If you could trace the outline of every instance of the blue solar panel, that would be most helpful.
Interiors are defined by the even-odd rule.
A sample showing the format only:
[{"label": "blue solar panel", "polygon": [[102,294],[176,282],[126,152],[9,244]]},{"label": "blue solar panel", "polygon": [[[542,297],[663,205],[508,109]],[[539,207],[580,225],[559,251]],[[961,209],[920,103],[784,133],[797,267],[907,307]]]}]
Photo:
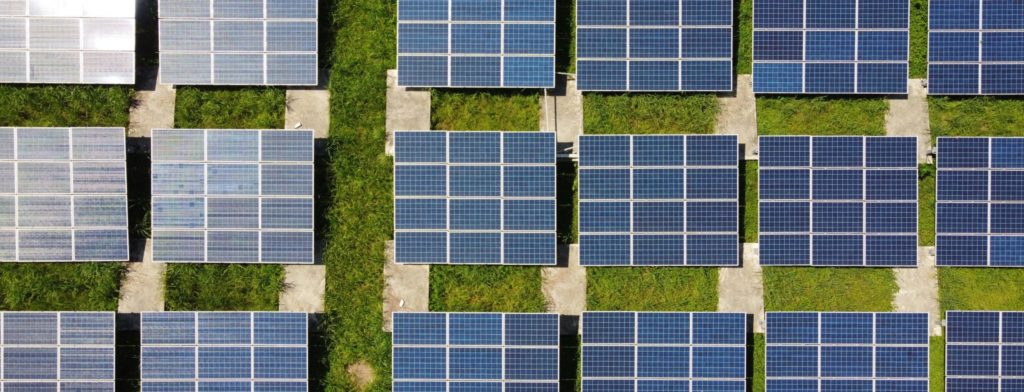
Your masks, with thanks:
[{"label": "blue solar panel", "polygon": [[268,312],[149,312],[141,315],[141,390],[145,392],[188,391],[288,391],[307,392],[307,315],[302,313]]},{"label": "blue solar panel", "polygon": [[760,141],[759,206],[760,261],[764,265],[863,266],[915,266],[917,262],[917,196],[916,139],[896,137],[795,137],[762,137]]},{"label": "blue solar panel", "polygon": [[1024,6],[1012,0],[986,1],[971,0],[932,0],[929,11],[929,93],[936,95],[1014,95],[1024,94],[1024,55],[1020,50],[1024,40]]},{"label": "blue solar panel", "polygon": [[1021,345],[1024,341],[1024,312],[970,311],[947,311],[946,316],[946,377],[947,391],[954,392],[977,391],[1014,391],[1023,386],[1020,378],[1024,373],[1024,350]]},{"label": "blue solar panel", "polygon": [[746,390],[746,315],[737,313],[627,312],[584,312],[582,318],[582,374],[584,391],[720,391],[741,392]]},{"label": "blue solar panel", "polygon": [[559,371],[559,318],[556,314],[503,313],[394,313],[392,385],[393,391],[503,391],[557,391]]},{"label": "blue solar panel", "polygon": [[825,313],[803,312],[768,312],[766,318],[766,379],[768,392],[866,391],[887,391],[928,392],[928,315],[924,313]]},{"label": "blue solar panel", "polygon": [[733,87],[732,60],[732,2],[725,0],[578,0],[577,5],[577,72],[578,88],[583,91],[731,91]]},{"label": "blue solar panel", "polygon": [[114,392],[115,368],[115,318],[113,312],[0,312],[0,323],[3,327],[0,349],[4,354],[1,369],[3,376],[0,380],[0,389],[7,391],[58,391],[58,384],[62,390],[106,392]]},{"label": "blue solar panel", "polygon": [[425,87],[457,87],[472,88],[495,87],[522,88],[554,88],[554,65],[555,17],[553,0],[468,1],[462,0],[401,0],[398,6],[398,83],[402,86]]},{"label": "blue solar panel", "polygon": [[396,132],[395,179],[395,227],[396,261],[400,263],[427,264],[441,263],[550,265],[556,263],[555,139],[553,133],[531,132],[403,132]]},{"label": "blue solar panel", "polygon": [[850,1],[846,0],[811,0],[806,2],[789,0],[757,0],[754,5],[753,72],[755,93],[800,94],[904,94],[907,89],[909,33],[909,2],[897,0]]},{"label": "blue solar panel", "polygon": [[632,265],[738,265],[738,203],[737,140],[735,136],[664,135],[610,136],[580,136],[579,179],[579,220],[581,264],[587,266]]}]

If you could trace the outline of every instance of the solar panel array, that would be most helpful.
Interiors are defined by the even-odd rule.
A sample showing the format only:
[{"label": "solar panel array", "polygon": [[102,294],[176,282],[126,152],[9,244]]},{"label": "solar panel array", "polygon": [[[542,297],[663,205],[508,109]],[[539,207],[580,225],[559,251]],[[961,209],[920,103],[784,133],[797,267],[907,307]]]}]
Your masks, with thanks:
[{"label": "solar panel array", "polygon": [[471,87],[554,88],[555,0],[400,0],[398,6],[398,83],[402,86],[427,87]]},{"label": "solar panel array", "polygon": [[128,261],[128,234],[125,135],[124,128],[0,128],[0,260],[27,262],[106,261]]},{"label": "solar panel array", "polygon": [[556,193],[555,136],[553,132],[468,132],[400,131],[395,133],[395,259],[398,263],[505,264],[556,265]]},{"label": "solar panel array", "polygon": [[555,314],[523,313],[399,313],[394,313],[394,326],[392,340],[392,391],[397,392],[445,392],[449,391],[500,392],[557,392],[559,388],[559,316]]},{"label": "solar panel array", "polygon": [[936,206],[936,261],[938,266],[962,266],[1024,267],[1024,138],[944,138],[938,138],[938,164]]},{"label": "solar panel array", "polygon": [[768,312],[766,318],[766,392],[866,391],[881,392],[927,392],[929,388],[929,356],[928,315],[924,313],[825,313],[803,312]]},{"label": "solar panel array", "polygon": [[733,87],[732,57],[733,9],[731,0],[577,0],[576,76],[578,89],[593,91],[731,91]]},{"label": "solar panel array", "polygon": [[968,311],[948,311],[946,315],[946,392],[980,392],[1017,391],[1024,388],[1024,312]]},{"label": "solar panel array", "polygon": [[135,0],[75,0],[71,1],[37,0],[5,0],[0,3],[0,83],[133,84],[135,80]]},{"label": "solar panel array", "polygon": [[304,392],[308,390],[308,323],[306,314],[281,312],[143,312],[141,316],[141,392],[235,391],[270,392]]},{"label": "solar panel array", "polygon": [[1024,35],[1024,4],[1015,0],[931,0],[929,6],[929,93],[941,95],[1006,94],[1024,94]]},{"label": "solar panel array", "polygon": [[917,265],[917,174],[916,137],[817,137],[796,136],[792,137],[760,137],[759,231],[760,261],[762,265],[912,267]]},{"label": "solar panel array", "polygon": [[309,130],[241,130],[153,129],[152,134],[152,226],[153,260],[157,262],[259,263],[314,263],[314,199],[313,133]]},{"label": "solar panel array", "polygon": [[746,356],[747,322],[745,313],[584,312],[582,318],[582,367],[583,391],[700,391],[741,392],[746,391],[747,360]]},{"label": "solar panel array", "polygon": [[162,83],[180,85],[316,85],[318,81],[318,5],[317,0],[159,0],[160,79]]},{"label": "solar panel array", "polygon": [[582,135],[579,140],[579,241],[581,266],[641,265],[734,266],[739,264],[738,209],[738,142],[736,136],[716,135]]},{"label": "solar panel array", "polygon": [[754,93],[817,94],[903,94],[907,93],[909,33],[909,0],[754,0],[753,71]]},{"label": "solar panel array", "polygon": [[113,312],[1,312],[0,317],[0,336],[2,359],[0,369],[0,389],[7,391],[70,391],[115,392],[115,316]]}]

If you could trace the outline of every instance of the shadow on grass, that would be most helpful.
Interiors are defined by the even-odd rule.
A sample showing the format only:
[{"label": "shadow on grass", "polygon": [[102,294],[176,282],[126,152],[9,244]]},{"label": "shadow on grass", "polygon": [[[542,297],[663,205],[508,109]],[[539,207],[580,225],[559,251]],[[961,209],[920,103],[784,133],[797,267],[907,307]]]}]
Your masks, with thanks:
[{"label": "shadow on grass", "polygon": [[559,162],[557,166],[557,234],[559,243],[563,245],[575,243],[577,238],[576,225],[576,199],[577,177],[576,164],[573,162]]},{"label": "shadow on grass", "polygon": [[560,337],[559,392],[575,392],[580,391],[581,387],[580,383],[581,359],[582,350],[581,343],[581,336],[575,331],[578,331],[580,320],[580,316],[560,316],[560,323],[561,335]]}]

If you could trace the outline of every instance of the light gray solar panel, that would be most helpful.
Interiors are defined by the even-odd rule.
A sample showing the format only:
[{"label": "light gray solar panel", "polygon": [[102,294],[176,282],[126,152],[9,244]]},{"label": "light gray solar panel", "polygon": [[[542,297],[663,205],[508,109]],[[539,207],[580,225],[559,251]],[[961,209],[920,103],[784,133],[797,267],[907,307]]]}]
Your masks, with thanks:
[{"label": "light gray solar panel", "polygon": [[64,391],[99,392],[113,392],[115,359],[114,314],[110,312],[2,312],[0,316],[0,322],[3,326],[3,339],[0,343],[0,350],[4,353],[1,365],[3,377],[0,381],[0,389],[7,391],[57,391],[58,383]]},{"label": "light gray solar panel", "polygon": [[161,18],[173,18],[177,17],[184,18],[206,18],[210,17],[211,5],[211,0],[162,0],[157,3],[159,4],[158,13]]},{"label": "light gray solar panel", "polygon": [[27,3],[23,0],[0,0],[0,15],[7,16],[24,16],[27,12]]},{"label": "light gray solar panel", "polygon": [[26,42],[26,29],[27,19],[12,19],[0,19],[0,49],[23,49],[27,47]]},{"label": "light gray solar panel", "polygon": [[80,80],[81,58],[80,53],[72,52],[29,52],[29,78],[32,82],[45,83],[60,83],[71,80],[76,82]]},{"label": "light gray solar panel", "polygon": [[82,21],[82,46],[88,50],[121,51],[129,51],[134,49],[135,40],[131,38],[135,33],[135,24],[132,20],[116,19],[86,19]]},{"label": "light gray solar panel", "polygon": [[243,85],[260,84],[264,76],[264,57],[260,54],[232,54],[214,53],[214,80],[220,84]]}]

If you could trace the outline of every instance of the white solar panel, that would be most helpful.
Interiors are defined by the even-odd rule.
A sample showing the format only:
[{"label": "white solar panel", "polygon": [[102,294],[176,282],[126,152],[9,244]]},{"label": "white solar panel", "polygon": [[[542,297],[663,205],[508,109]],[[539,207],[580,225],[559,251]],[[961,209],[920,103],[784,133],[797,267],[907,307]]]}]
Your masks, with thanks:
[{"label": "white solar panel", "polygon": [[121,84],[133,84],[135,79],[135,0],[7,0],[0,2],[0,83]]}]

